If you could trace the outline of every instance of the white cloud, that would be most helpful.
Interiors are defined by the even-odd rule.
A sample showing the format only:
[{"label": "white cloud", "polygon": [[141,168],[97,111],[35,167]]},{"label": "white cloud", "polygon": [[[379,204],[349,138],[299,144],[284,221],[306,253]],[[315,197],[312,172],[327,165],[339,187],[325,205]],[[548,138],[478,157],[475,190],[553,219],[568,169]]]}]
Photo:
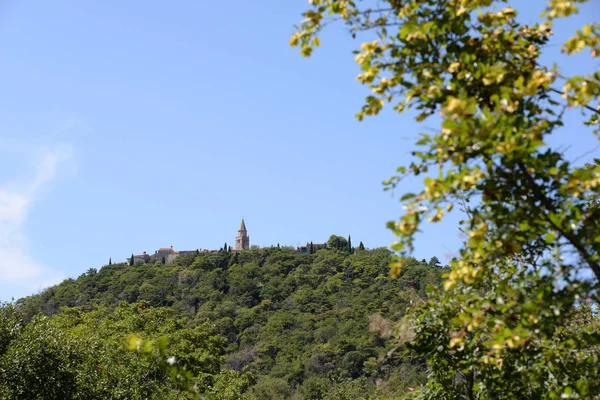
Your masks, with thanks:
[{"label": "white cloud", "polygon": [[[43,193],[48,189],[50,184],[65,167],[72,163],[73,153],[70,147],[56,147],[34,152],[33,171],[28,178],[0,183],[0,286],[10,286],[13,295],[29,294],[43,288],[56,283],[64,278],[64,274],[59,271],[46,267],[37,262],[29,253],[29,245],[26,235],[26,225],[29,212],[42,197]],[[5,298],[0,300],[9,300]]]}]

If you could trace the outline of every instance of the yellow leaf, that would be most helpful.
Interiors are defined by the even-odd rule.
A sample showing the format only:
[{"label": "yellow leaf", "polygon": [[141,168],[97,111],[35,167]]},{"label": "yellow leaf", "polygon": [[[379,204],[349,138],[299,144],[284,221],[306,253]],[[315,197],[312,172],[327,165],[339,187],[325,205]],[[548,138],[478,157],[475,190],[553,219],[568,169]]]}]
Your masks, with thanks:
[{"label": "yellow leaf", "polygon": [[300,35],[301,34],[297,33],[293,35],[289,42],[289,43],[292,47],[296,47],[297,46],[299,42]]},{"label": "yellow leaf", "polygon": [[452,62],[448,68],[448,72],[453,73],[459,69],[460,63],[458,62]]},{"label": "yellow leaf", "polygon": [[127,348],[130,350],[134,350],[138,349],[142,341],[140,338],[135,335],[132,335],[128,337],[127,342]]},{"label": "yellow leaf", "polygon": [[444,289],[447,290],[448,290],[455,286],[456,282],[448,280],[444,282]]},{"label": "yellow leaf", "polygon": [[428,219],[429,222],[438,222],[441,220],[445,213],[443,209],[437,209],[437,213],[433,216]]},{"label": "yellow leaf", "polygon": [[355,62],[359,64],[363,64],[363,63],[367,57],[367,54],[363,53],[360,53],[355,56]]},{"label": "yellow leaf", "polygon": [[464,101],[454,97],[452,97],[448,103],[448,105],[446,108],[446,113],[451,113],[465,106],[465,102]]},{"label": "yellow leaf", "polygon": [[312,53],[312,47],[310,47],[306,46],[308,47],[303,47],[300,53],[301,53],[302,56],[306,57],[310,57],[310,56]]},{"label": "yellow leaf", "polygon": [[505,17],[510,18],[516,16],[517,13],[516,12],[512,7],[508,7],[501,10],[501,12]]},{"label": "yellow leaf", "polygon": [[397,261],[393,263],[391,267],[390,274],[392,278],[397,278],[399,275],[401,271],[402,267],[402,263],[401,261]]}]

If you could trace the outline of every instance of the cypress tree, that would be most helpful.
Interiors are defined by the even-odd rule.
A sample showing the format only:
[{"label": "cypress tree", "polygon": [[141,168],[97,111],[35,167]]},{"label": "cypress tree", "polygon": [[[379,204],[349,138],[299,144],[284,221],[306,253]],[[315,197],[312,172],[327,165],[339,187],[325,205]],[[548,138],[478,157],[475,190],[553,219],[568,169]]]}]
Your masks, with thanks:
[{"label": "cypress tree", "polygon": [[161,264],[165,264],[166,263],[165,258],[163,255],[161,262],[163,263]]},{"label": "cypress tree", "polygon": [[232,250],[231,246],[228,246],[228,253],[231,253],[232,251]]},{"label": "cypress tree", "polygon": [[113,259],[109,258],[109,264],[107,265],[112,265],[112,260]]},{"label": "cypress tree", "polygon": [[362,244],[362,240],[359,245],[359,251],[364,251],[365,249],[365,247],[363,243]]},{"label": "cypress tree", "polygon": [[134,265],[134,257],[133,253],[132,253],[129,265],[132,266]]},{"label": "cypress tree", "polygon": [[347,249],[350,254],[352,254],[352,252],[351,237],[349,234],[348,239],[348,245]]},{"label": "cypress tree", "polygon": [[228,246],[226,242],[225,243],[223,249],[226,253],[227,252]]},{"label": "cypress tree", "polygon": [[198,248],[196,251],[196,255],[199,255],[200,253]]}]

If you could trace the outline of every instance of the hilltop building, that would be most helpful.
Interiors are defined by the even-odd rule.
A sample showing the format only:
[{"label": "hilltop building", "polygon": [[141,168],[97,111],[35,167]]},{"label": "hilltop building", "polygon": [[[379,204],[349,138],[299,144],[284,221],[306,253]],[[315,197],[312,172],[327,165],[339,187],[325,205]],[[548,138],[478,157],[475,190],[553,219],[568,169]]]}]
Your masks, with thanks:
[{"label": "hilltop building", "polygon": [[[169,263],[175,260],[179,256],[185,256],[190,254],[207,253],[213,254],[218,252],[218,250],[209,250],[205,249],[201,250],[183,250],[177,251],[173,249],[173,246],[163,248],[156,250],[153,256],[155,262],[159,262]],[[250,249],[250,241],[244,219],[242,218],[236,241],[234,252],[238,252]],[[133,256],[134,263],[143,262],[147,262],[151,260],[151,256],[145,252],[142,254]],[[132,260],[127,257],[128,264]]]},{"label": "hilltop building", "polygon": [[[296,251],[301,254],[310,254],[312,250],[312,252],[316,252],[318,250],[322,249],[327,248],[327,244],[326,243],[320,244],[316,244],[308,243],[304,246],[297,247]],[[311,248],[312,245],[312,249]]]},{"label": "hilltop building", "polygon": [[171,261],[178,255],[178,252],[177,252],[173,250],[173,246],[169,247],[171,248],[160,248],[156,251],[155,252],[155,258],[157,262],[163,262],[167,263]]},{"label": "hilltop building", "polygon": [[[147,262],[150,258],[150,256],[145,252],[143,252],[143,254],[133,256],[133,261],[134,263],[143,262]],[[131,258],[127,258],[127,262],[131,262]]]},{"label": "hilltop building", "polygon": [[236,251],[249,250],[250,246],[250,239],[247,233],[247,229],[246,228],[244,219],[242,217],[242,219],[238,233],[237,238],[236,236],[235,249]]},{"label": "hilltop building", "polygon": [[[205,249],[201,250],[185,250],[177,251],[173,249],[173,246],[164,248],[160,248],[151,256],[145,252],[142,254],[133,256],[133,263],[144,262],[155,262],[167,264],[173,262],[178,256],[186,256],[192,254],[214,254],[219,252],[219,250],[209,250]],[[251,249],[250,248],[250,238],[243,218],[242,218],[235,241],[235,249],[232,249],[233,252],[239,252]],[[301,254],[311,254],[321,249],[328,248],[327,243],[321,243],[313,244],[312,242],[307,244],[304,246],[299,246],[294,250]],[[127,262],[131,263],[131,258],[127,258]]]}]

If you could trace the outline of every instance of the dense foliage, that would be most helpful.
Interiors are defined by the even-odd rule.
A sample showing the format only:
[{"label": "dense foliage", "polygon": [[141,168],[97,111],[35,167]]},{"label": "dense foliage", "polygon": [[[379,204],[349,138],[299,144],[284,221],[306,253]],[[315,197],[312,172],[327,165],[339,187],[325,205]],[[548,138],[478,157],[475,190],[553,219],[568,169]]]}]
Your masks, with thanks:
[{"label": "dense foliage", "polygon": [[[428,301],[427,286],[440,288],[444,268],[434,256],[430,261],[410,259],[398,279],[389,279],[390,252],[386,249],[348,251],[346,238],[331,236],[338,246],[303,255],[290,248],[253,249],[239,254],[228,252],[181,257],[171,264],[156,263],[114,264],[91,270],[76,279],[71,279],[2,309],[4,318],[0,332],[0,377],[9,398],[144,398],[153,392],[157,398],[193,393],[181,382],[169,378],[169,372],[160,366],[170,357],[192,374],[204,396],[214,392],[217,398],[240,398],[243,391],[248,399],[350,399],[401,395],[426,382],[425,362],[397,348],[391,339],[392,327],[389,321],[401,319],[409,307]],[[147,359],[135,352],[123,353],[133,333],[142,344],[151,339],[168,338],[168,344],[162,359],[158,344]]]},{"label": "dense foliage", "polygon": [[[597,331],[575,336],[568,328],[581,316],[583,299],[597,304],[600,274],[600,163],[575,163],[547,139],[565,125],[568,109],[575,109],[584,117],[567,128],[572,136],[600,135],[600,71],[592,69],[582,76],[566,76],[558,65],[545,65],[540,55],[552,40],[554,21],[574,15],[585,0],[549,0],[537,24],[520,23],[517,10],[502,0],[386,0],[375,2],[347,0],[309,0],[310,8],[290,43],[308,57],[317,45],[323,28],[338,20],[346,25],[354,37],[364,34],[367,38],[355,55],[362,71],[357,79],[371,90],[357,118],[377,115],[387,103],[397,112],[416,111],[416,120],[440,123],[433,133],[421,134],[411,164],[397,168],[398,175],[385,182],[388,188],[400,188],[404,176],[424,176],[422,190],[400,197],[406,211],[399,221],[388,224],[399,239],[392,247],[405,257],[412,249],[415,236],[424,222],[439,223],[456,205],[462,206],[464,243],[445,280],[445,291],[401,322],[412,328],[406,345],[427,358],[431,374],[426,387],[414,393],[417,398],[511,399],[516,398],[588,398],[600,395],[600,375]],[[585,52],[593,58],[600,56],[600,22],[589,22],[571,35],[561,49],[567,55]],[[393,275],[401,273],[406,258],[399,258],[392,268]]]},{"label": "dense foliage", "polygon": [[[193,394],[183,377],[171,376],[166,365],[180,363],[191,374],[200,378],[201,394],[210,395],[213,385],[227,377],[227,370],[221,376],[221,366],[224,354],[225,340],[214,333],[214,329],[206,324],[187,328],[185,321],[172,310],[147,308],[143,303],[128,305],[123,303],[112,312],[104,307],[97,307],[87,312],[81,309],[72,308],[52,317],[37,315],[25,326],[21,324],[19,312],[11,304],[1,308],[3,333],[0,369],[0,392],[3,398],[28,399],[93,399],[192,398]],[[142,337],[148,339],[154,337],[161,338],[157,343],[146,341],[145,354],[125,350],[126,343],[138,344]],[[236,378],[242,381],[248,377],[236,373]]]}]

